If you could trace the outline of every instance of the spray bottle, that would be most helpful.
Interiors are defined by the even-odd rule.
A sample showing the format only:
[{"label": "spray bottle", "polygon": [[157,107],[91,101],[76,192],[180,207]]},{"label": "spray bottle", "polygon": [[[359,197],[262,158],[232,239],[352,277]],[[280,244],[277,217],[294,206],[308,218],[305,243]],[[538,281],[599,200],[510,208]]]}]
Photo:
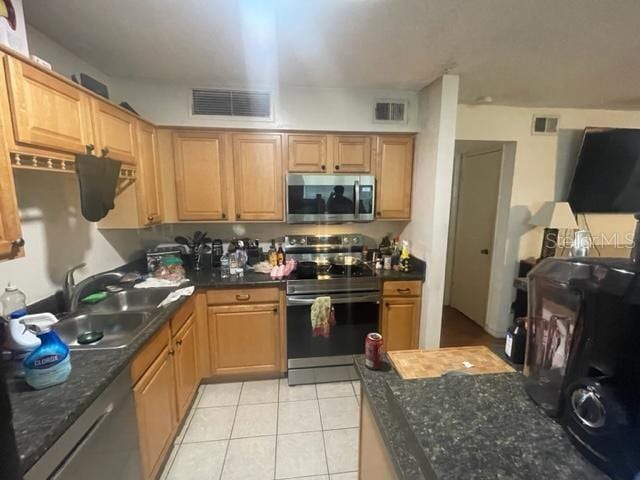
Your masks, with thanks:
[{"label": "spray bottle", "polygon": [[51,328],[57,321],[56,317],[50,313],[42,313],[40,314],[26,315],[20,318],[20,322],[40,339],[41,345],[27,356],[23,362],[25,373],[25,380],[33,389],[42,389],[62,383],[67,380],[71,371],[70,352],[67,346]]}]

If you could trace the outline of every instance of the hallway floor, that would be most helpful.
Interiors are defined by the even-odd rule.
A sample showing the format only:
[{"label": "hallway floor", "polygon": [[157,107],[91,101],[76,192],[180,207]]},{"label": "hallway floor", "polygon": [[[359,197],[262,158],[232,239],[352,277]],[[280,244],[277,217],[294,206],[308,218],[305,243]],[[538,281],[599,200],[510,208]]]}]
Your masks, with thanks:
[{"label": "hallway floor", "polygon": [[443,314],[441,336],[440,347],[475,346],[484,345],[489,347],[504,344],[504,339],[494,337],[489,334],[481,327],[468,317],[453,307],[447,306],[443,306]]},{"label": "hallway floor", "polygon": [[356,480],[358,467],[359,412],[360,392],[359,381],[289,387],[286,379],[202,385],[182,431],[177,438],[161,480],[257,480],[290,479],[319,480]]}]

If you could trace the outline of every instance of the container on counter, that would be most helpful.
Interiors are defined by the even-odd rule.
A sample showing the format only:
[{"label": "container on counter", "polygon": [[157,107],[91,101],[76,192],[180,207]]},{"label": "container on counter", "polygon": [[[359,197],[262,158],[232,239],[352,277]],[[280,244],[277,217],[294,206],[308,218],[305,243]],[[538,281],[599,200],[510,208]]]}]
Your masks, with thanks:
[{"label": "container on counter", "polygon": [[19,318],[27,314],[26,295],[16,287],[9,283],[5,289],[4,293],[0,296],[1,314],[8,319],[12,319]]},{"label": "container on counter", "polygon": [[505,346],[505,354],[510,361],[515,364],[523,364],[525,359],[526,341],[527,337],[526,328],[526,319],[523,317],[518,317],[507,331]]},{"label": "container on counter", "polygon": [[382,362],[382,354],[383,339],[381,334],[374,332],[367,334],[365,342],[365,364],[369,369],[377,370],[381,368]]},{"label": "container on counter", "polygon": [[230,277],[230,262],[229,255],[225,253],[225,254],[221,256],[220,261],[220,275],[222,279],[225,279]]},{"label": "container on counter", "polygon": [[383,266],[384,270],[391,270],[392,266],[392,256],[390,255],[385,255],[383,258]]}]

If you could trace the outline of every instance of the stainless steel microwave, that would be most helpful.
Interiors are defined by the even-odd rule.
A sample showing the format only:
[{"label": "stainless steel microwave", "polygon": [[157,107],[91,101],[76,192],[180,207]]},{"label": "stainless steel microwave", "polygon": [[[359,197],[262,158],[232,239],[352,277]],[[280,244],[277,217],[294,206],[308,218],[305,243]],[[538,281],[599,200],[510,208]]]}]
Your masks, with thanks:
[{"label": "stainless steel microwave", "polygon": [[374,220],[375,204],[375,177],[371,175],[338,175],[288,174],[286,180],[286,191],[287,223],[325,223],[368,222]]}]

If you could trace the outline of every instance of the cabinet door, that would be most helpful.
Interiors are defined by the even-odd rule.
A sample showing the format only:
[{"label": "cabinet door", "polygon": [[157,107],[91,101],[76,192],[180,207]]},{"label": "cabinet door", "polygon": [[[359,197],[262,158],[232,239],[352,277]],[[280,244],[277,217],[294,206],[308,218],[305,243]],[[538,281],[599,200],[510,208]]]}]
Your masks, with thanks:
[{"label": "cabinet door", "polygon": [[372,146],[372,137],[359,135],[346,135],[342,136],[334,136],[334,143],[333,170],[336,173],[367,173],[371,171]]},{"label": "cabinet door", "polygon": [[162,352],[136,385],[134,391],[141,456],[145,480],[154,478],[166,452],[171,445],[174,430],[177,426],[175,400],[175,386],[173,364],[168,346]]},{"label": "cabinet door", "polygon": [[178,220],[223,220],[227,218],[227,193],[225,180],[225,143],[224,134],[192,132],[180,132],[174,134],[174,149],[176,184],[177,210]]},{"label": "cabinet door", "polygon": [[15,143],[72,153],[86,153],[86,145],[94,143],[91,122],[90,97],[79,89],[54,76],[38,69],[11,56],[5,56],[8,79],[8,86],[15,139]]},{"label": "cabinet door", "polygon": [[176,376],[176,389],[177,409],[178,419],[183,417],[195,392],[199,382],[197,366],[197,353],[194,315],[192,314],[175,337],[173,341],[175,354],[174,361]]},{"label": "cabinet door", "polygon": [[289,134],[287,137],[287,159],[289,172],[317,172],[321,173],[327,170],[327,135],[315,135]]},{"label": "cabinet door", "polygon": [[382,332],[386,351],[403,350],[418,348],[418,339],[420,312],[420,306],[421,302],[419,297],[411,298],[383,298],[382,325]]},{"label": "cabinet door", "polygon": [[280,311],[278,304],[258,304],[254,305],[225,306],[209,307],[209,330],[212,361],[212,372],[217,375],[262,372],[280,372],[280,339],[282,334],[281,330]]},{"label": "cabinet door", "polygon": [[22,237],[20,221],[14,184],[14,180],[11,167],[9,153],[1,130],[0,133],[0,151],[3,155],[0,159],[0,260],[4,260],[13,258],[23,255],[22,247],[24,243]]},{"label": "cabinet door", "polygon": [[92,105],[93,121],[96,139],[96,143],[97,149],[95,153],[98,156],[102,155],[102,150],[106,148],[108,157],[129,164],[136,164],[137,143],[136,132],[136,125],[137,121],[135,117],[110,104],[94,98],[91,101]]},{"label": "cabinet door", "polygon": [[233,158],[235,186],[236,220],[283,220],[283,198],[282,153],[282,136],[278,134],[233,134]]},{"label": "cabinet door", "polygon": [[160,180],[158,166],[158,154],[156,132],[153,126],[143,122],[138,122],[138,141],[139,149],[136,185],[137,183],[138,208],[141,225],[149,225],[162,222],[160,186]]},{"label": "cabinet door", "polygon": [[377,183],[376,219],[411,219],[412,176],[413,162],[413,136],[378,136],[376,179]]}]

